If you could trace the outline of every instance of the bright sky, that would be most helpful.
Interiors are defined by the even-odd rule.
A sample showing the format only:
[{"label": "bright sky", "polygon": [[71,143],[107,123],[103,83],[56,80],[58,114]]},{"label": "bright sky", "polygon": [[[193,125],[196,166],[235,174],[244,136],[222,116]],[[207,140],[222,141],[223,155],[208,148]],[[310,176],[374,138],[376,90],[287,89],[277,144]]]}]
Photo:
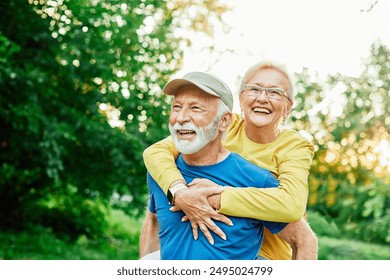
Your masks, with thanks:
[{"label": "bright sky", "polygon": [[[275,60],[285,64],[291,72],[299,72],[305,67],[318,74],[320,78],[339,72],[346,75],[359,75],[363,60],[368,57],[371,44],[378,39],[383,43],[390,47],[390,0],[326,0],[321,1],[307,0],[225,0],[233,7],[232,11],[224,15],[223,19],[232,29],[225,34],[219,24],[215,22],[216,33],[213,39],[202,36],[193,38],[194,46],[184,52],[184,68],[178,75],[192,71],[209,71],[221,77],[228,83],[232,90],[236,92],[239,78],[250,65],[262,60]],[[204,50],[208,46],[212,46],[216,49],[211,53]],[[373,4],[372,10],[368,11]]]}]

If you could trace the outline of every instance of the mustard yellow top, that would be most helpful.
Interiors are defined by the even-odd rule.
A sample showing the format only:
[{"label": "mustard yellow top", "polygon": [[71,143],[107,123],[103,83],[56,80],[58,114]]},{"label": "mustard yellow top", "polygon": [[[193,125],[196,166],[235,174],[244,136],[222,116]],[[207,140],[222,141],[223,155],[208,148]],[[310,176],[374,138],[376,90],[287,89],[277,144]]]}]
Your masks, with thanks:
[{"label": "mustard yellow top", "polygon": [[[262,189],[252,188],[231,188],[227,187],[221,195],[221,204],[220,213],[233,216],[252,218],[262,220],[282,222],[292,222],[300,220],[303,216],[306,209],[308,194],[308,176],[314,153],[314,146],[294,130],[283,130],[273,142],[266,144],[255,143],[248,139],[245,133],[244,120],[235,114],[224,141],[224,146],[231,151],[237,153],[259,166],[270,170],[278,179],[281,185],[277,188],[266,188]],[[179,154],[171,138],[171,136],[152,145],[144,151],[144,162],[151,175],[162,188],[166,192],[173,181],[183,178],[176,166],[175,159]],[[291,259],[291,249],[288,244],[278,237],[266,230],[260,255],[269,259]]]}]

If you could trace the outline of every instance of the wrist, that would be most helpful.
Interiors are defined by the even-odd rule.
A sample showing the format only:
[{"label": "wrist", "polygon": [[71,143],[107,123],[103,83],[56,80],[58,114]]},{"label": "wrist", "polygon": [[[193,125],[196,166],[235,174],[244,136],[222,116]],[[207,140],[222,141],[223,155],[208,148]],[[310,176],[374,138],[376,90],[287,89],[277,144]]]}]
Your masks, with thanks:
[{"label": "wrist", "polygon": [[218,210],[221,208],[221,194],[214,194],[216,195],[212,195],[207,198],[210,205],[213,209]]},{"label": "wrist", "polygon": [[175,199],[175,195],[178,191],[182,189],[187,188],[187,186],[183,183],[179,183],[169,188],[167,193],[167,197],[170,204],[174,204]]}]

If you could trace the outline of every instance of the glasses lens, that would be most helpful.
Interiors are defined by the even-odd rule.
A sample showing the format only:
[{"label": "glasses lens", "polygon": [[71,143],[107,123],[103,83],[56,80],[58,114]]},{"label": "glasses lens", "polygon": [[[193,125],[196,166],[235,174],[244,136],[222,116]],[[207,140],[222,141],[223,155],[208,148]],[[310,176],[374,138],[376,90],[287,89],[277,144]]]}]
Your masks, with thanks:
[{"label": "glasses lens", "polygon": [[267,88],[266,91],[267,91],[267,95],[269,98],[276,99],[281,99],[284,94],[285,96],[285,91],[283,89],[279,88]]},{"label": "glasses lens", "polygon": [[246,91],[248,96],[257,98],[261,93],[265,89],[257,85],[253,84],[247,84],[245,85],[245,89]]},{"label": "glasses lens", "polygon": [[263,88],[259,86],[252,84],[248,84],[245,86],[245,90],[246,90],[250,93],[252,93],[257,94],[262,92]]}]

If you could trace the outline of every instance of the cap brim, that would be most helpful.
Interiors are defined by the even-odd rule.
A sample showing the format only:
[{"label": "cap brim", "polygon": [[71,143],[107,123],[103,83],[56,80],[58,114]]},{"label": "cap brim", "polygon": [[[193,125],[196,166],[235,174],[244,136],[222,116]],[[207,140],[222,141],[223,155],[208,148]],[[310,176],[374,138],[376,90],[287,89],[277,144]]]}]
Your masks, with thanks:
[{"label": "cap brim", "polygon": [[214,96],[219,97],[219,95],[209,88],[203,85],[189,80],[183,79],[175,79],[167,83],[163,90],[164,93],[168,95],[176,95],[181,87],[188,85],[194,85],[207,93]]}]

